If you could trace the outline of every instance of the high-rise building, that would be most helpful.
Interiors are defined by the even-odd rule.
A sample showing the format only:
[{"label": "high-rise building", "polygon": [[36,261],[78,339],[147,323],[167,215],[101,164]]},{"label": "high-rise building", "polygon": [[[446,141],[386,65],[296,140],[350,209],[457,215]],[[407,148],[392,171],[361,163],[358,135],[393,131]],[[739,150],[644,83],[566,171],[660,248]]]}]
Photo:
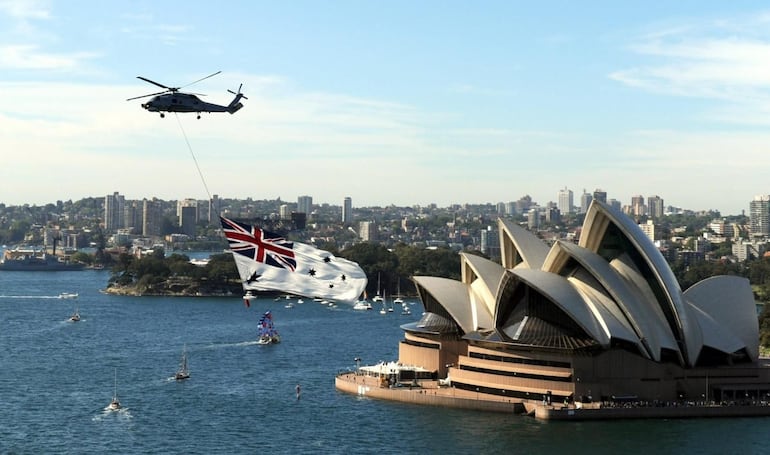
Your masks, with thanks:
[{"label": "high-rise building", "polygon": [[586,213],[593,199],[592,195],[588,193],[584,189],[580,199],[580,213]]},{"label": "high-rise building", "polygon": [[574,196],[573,191],[566,187],[559,191],[557,197],[557,207],[561,213],[567,214],[572,212],[573,208]]},{"label": "high-rise building", "polygon": [[299,196],[297,203],[297,212],[304,213],[308,215],[312,212],[312,196]]},{"label": "high-rise building", "polygon": [[648,215],[656,219],[662,218],[664,213],[664,200],[656,195],[648,197],[647,201],[647,207]]},{"label": "high-rise building", "polygon": [[117,192],[114,192],[114,194],[105,196],[104,209],[104,217],[105,231],[110,232],[114,232],[121,228],[125,227],[124,222],[124,212],[125,198]]},{"label": "high-rise building", "polygon": [[291,212],[288,204],[281,204],[279,208],[279,213],[280,219],[285,221],[291,219]]},{"label": "high-rise building", "polygon": [[496,210],[497,214],[502,216],[506,215],[506,207],[505,203],[501,202],[498,202],[496,205]]},{"label": "high-rise building", "polygon": [[644,197],[641,195],[637,195],[632,197],[631,206],[631,214],[635,216],[642,216],[646,214],[645,206],[644,201]]},{"label": "high-rise building", "polygon": [[220,200],[217,194],[214,194],[209,201],[209,207],[208,220],[209,224],[215,222],[215,217],[220,215]]},{"label": "high-rise building", "polygon": [[593,199],[599,201],[603,203],[607,203],[607,192],[600,189],[596,189],[593,194]]},{"label": "high-rise building", "polygon": [[749,211],[750,225],[751,236],[766,236],[770,234],[770,195],[757,195],[750,203]]},{"label": "high-rise building", "polygon": [[141,232],[142,222],[142,208],[139,201],[133,200],[125,203],[124,212],[124,229],[128,229],[128,232],[135,234]]},{"label": "high-rise building", "polygon": [[180,218],[180,224],[181,232],[185,234],[191,238],[195,238],[196,232],[196,227],[198,215],[198,209],[197,205],[188,205],[181,207]]},{"label": "high-rise building", "polygon": [[361,221],[359,229],[359,235],[363,241],[375,241],[378,239],[377,230],[377,224],[373,221]]},{"label": "high-rise building", "polygon": [[160,202],[155,198],[152,200],[143,199],[142,219],[143,223],[142,228],[142,236],[160,236],[162,224],[162,207]]},{"label": "high-rise building", "polygon": [[347,224],[348,223],[352,223],[353,219],[352,208],[352,199],[349,197],[345,197],[343,202],[342,213],[342,222]]}]

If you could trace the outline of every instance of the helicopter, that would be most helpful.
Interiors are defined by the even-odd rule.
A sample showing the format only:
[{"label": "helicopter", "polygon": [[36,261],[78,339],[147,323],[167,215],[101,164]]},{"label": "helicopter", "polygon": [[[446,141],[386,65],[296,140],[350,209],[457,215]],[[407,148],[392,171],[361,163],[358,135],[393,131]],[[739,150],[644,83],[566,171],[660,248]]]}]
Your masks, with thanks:
[{"label": "helicopter", "polygon": [[182,113],[191,112],[196,112],[199,120],[201,112],[227,112],[233,114],[244,106],[240,99],[249,99],[241,93],[242,83],[237,92],[227,90],[236,96],[228,105],[221,105],[205,102],[198,98],[198,95],[204,96],[203,94],[197,93],[188,93],[178,91],[183,88],[197,83],[221,73],[221,70],[214,73],[181,87],[170,87],[141,76],[137,76],[137,78],[157,86],[166,89],[163,91],[126,99],[128,101],[153,96],[150,100],[141,104],[141,107],[151,112],[159,112],[161,119],[165,117],[164,112],[178,112]]}]

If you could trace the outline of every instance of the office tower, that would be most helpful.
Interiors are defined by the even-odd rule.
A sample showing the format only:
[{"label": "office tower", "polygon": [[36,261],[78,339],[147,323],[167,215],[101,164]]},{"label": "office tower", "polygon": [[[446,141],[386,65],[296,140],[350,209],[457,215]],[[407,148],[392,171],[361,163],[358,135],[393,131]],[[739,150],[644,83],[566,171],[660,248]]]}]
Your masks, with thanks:
[{"label": "office tower", "polygon": [[360,221],[359,234],[360,238],[364,241],[375,241],[378,239],[377,230],[377,224],[373,221]]},{"label": "office tower", "polygon": [[198,215],[197,205],[193,206],[192,205],[182,206],[181,210],[179,220],[181,232],[185,234],[191,238],[195,238],[196,232],[196,227]]},{"label": "office tower", "polygon": [[138,234],[141,230],[142,222],[142,209],[139,201],[134,200],[132,201],[127,201],[124,205],[124,229],[128,228],[130,233]]},{"label": "office tower", "polygon": [[641,195],[637,195],[632,197],[631,210],[631,214],[635,216],[642,216],[646,214],[645,206],[644,201],[644,197]]},{"label": "office tower", "polygon": [[561,213],[567,214],[572,212],[574,199],[573,191],[566,188],[559,190],[557,197],[557,207]]},{"label": "office tower", "polygon": [[218,222],[218,221],[214,219],[220,215],[220,201],[218,195],[215,193],[209,201],[209,206],[208,221],[210,224],[215,221]]},{"label": "office tower", "polygon": [[507,215],[506,214],[506,208],[505,203],[501,202],[498,202],[496,205],[496,213],[501,216]]},{"label": "office tower", "polygon": [[593,199],[605,203],[607,202],[607,192],[600,189],[596,189],[593,194]]},{"label": "office tower", "polygon": [[279,215],[280,219],[285,221],[291,219],[291,212],[289,207],[288,204],[282,204],[279,208]]},{"label": "office tower", "polygon": [[142,231],[142,236],[160,236],[162,224],[162,207],[160,202],[155,198],[152,200],[143,199],[143,203],[142,216],[143,220]]},{"label": "office tower", "polygon": [[506,213],[510,216],[516,215],[516,201],[506,202]]},{"label": "office tower", "polygon": [[749,213],[750,221],[750,230],[752,236],[767,236],[770,232],[770,195],[757,195],[750,203]]},{"label": "office tower", "polygon": [[656,195],[648,197],[647,207],[648,213],[652,218],[658,219],[663,217],[664,211],[664,200]]},{"label": "office tower", "polygon": [[104,217],[105,231],[110,232],[115,232],[116,230],[124,227],[124,212],[125,198],[116,191],[114,194],[105,196],[104,209]]},{"label": "office tower", "polygon": [[297,212],[304,213],[309,215],[312,210],[312,196],[299,196],[297,203]]},{"label": "office tower", "polygon": [[586,213],[593,199],[592,195],[588,193],[587,193],[584,188],[580,201],[580,213]]},{"label": "office tower", "polygon": [[345,197],[343,202],[342,213],[342,223],[352,223],[353,219],[352,212],[352,199],[349,197]]}]

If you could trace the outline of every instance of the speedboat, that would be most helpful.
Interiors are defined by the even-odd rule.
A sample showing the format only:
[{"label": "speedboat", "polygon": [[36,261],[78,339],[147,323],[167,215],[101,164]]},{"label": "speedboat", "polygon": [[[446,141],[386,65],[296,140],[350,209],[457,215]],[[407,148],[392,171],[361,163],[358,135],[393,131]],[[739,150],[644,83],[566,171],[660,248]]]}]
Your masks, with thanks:
[{"label": "speedboat", "polygon": [[58,297],[61,299],[74,299],[78,298],[78,293],[75,293],[61,292]]}]

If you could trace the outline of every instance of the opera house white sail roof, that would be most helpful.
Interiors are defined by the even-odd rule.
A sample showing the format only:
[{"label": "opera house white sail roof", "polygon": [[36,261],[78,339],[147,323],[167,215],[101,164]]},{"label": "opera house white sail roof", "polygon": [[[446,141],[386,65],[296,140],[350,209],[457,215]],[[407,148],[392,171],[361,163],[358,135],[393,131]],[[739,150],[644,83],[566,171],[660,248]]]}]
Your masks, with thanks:
[{"label": "opera house white sail roof", "polygon": [[418,276],[414,280],[426,309],[423,319],[405,330],[458,334],[470,342],[498,343],[571,351],[605,349],[620,346],[655,362],[674,362],[685,368],[703,365],[715,365],[757,361],[759,349],[758,324],[754,300],[748,280],[733,276],[717,276],[702,281],[683,292],[664,257],[631,218],[600,202],[594,201],[588,210],[578,244],[562,241],[549,245],[527,230],[507,220],[498,220],[502,264],[461,252],[462,276],[460,281],[442,278]]}]

